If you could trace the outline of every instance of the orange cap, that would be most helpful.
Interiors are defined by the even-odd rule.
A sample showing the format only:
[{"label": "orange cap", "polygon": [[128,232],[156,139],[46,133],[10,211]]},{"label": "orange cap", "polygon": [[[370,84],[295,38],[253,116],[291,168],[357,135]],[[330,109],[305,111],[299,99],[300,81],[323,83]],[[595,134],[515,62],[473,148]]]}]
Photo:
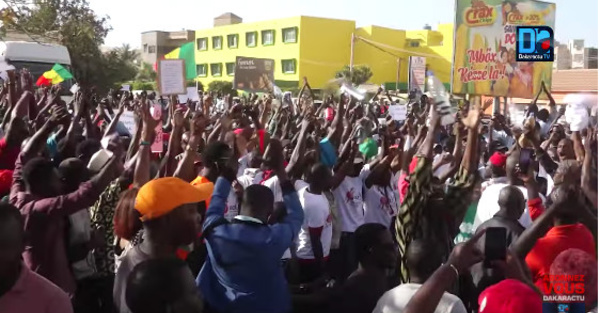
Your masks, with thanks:
[{"label": "orange cap", "polygon": [[166,177],[149,181],[141,187],[136,198],[135,209],[140,213],[142,221],[155,219],[169,213],[178,207],[185,204],[194,203],[205,201],[210,198],[214,187],[212,183],[207,183],[195,186],[193,186],[185,181],[175,177]]}]

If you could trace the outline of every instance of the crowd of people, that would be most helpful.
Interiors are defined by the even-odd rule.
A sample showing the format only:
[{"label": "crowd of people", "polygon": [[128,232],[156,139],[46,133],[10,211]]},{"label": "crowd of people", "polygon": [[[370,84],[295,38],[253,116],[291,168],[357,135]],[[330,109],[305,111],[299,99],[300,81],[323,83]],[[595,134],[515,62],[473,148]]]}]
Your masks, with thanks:
[{"label": "crowd of people", "polygon": [[[150,93],[111,92],[104,98],[92,88],[79,90],[70,102],[61,101],[61,87],[35,89],[28,71],[10,72],[0,91],[2,116],[0,147],[0,260],[0,312],[5,313],[97,313],[239,313],[338,312],[352,313],[541,312],[554,304],[542,302],[544,295],[554,295],[548,276],[581,275],[585,302],[575,304],[588,311],[597,310],[597,122],[593,117],[588,128],[572,132],[546,86],[541,87],[551,101],[547,109],[530,104],[523,126],[498,113],[486,117],[483,110],[492,103],[475,98],[464,101],[451,125],[442,125],[440,114],[430,97],[410,94],[406,119],[397,121],[388,114],[389,105],[398,105],[382,89],[370,100],[359,101],[345,94],[317,99],[306,78],[296,100],[287,92],[281,99],[270,94],[237,97],[200,92],[200,101],[179,104],[177,97],[162,98]],[[120,120],[125,111],[135,112],[135,128],[130,134]],[[487,247],[497,245],[504,254],[493,259]],[[164,139],[164,148],[156,152],[157,135]],[[154,111],[161,102],[163,113],[158,121]],[[504,235],[489,238],[492,229]]]}]

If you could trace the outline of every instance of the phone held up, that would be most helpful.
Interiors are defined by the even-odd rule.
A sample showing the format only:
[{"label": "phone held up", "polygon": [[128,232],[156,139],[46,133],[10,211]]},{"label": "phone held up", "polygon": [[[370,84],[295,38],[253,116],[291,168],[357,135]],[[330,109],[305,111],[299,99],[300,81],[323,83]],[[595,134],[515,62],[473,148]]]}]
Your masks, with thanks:
[{"label": "phone held up", "polygon": [[485,237],[484,260],[484,268],[492,268],[492,261],[501,260],[505,260],[507,251],[507,235],[506,228],[500,227],[490,227],[486,229]]}]

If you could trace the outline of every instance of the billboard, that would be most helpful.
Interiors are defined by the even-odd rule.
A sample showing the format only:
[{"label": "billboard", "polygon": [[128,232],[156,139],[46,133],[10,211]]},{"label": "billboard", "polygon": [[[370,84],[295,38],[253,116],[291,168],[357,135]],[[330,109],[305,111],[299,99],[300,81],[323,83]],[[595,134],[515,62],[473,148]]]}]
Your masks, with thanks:
[{"label": "billboard", "polygon": [[274,85],[274,60],[270,59],[265,59],[245,57],[238,57],[236,59],[233,88],[235,89],[253,92],[267,92],[271,91]]},{"label": "billboard", "polygon": [[409,85],[412,92],[415,88],[419,88],[420,93],[424,93],[425,89],[426,62],[426,58],[417,56],[409,56]]},{"label": "billboard", "polygon": [[485,95],[504,97],[533,98],[544,81],[547,86],[551,86],[552,62],[517,62],[517,26],[548,26],[554,29],[556,4],[537,1],[523,0],[456,0],[455,34],[452,87],[453,93],[460,94]]}]

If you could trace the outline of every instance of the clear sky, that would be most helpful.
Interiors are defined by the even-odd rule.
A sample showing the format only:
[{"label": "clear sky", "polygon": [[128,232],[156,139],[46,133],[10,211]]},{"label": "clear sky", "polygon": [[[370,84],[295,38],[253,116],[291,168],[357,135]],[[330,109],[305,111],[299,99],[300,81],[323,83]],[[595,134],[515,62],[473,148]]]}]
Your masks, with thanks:
[{"label": "clear sky", "polygon": [[[92,7],[99,14],[110,16],[110,24],[113,28],[106,40],[106,46],[116,46],[126,43],[138,48],[141,44],[141,32],[151,30],[174,30],[189,29],[194,30],[212,27],[213,18],[225,12],[232,12],[249,22],[302,15],[353,20],[357,21],[357,26],[374,25],[400,29],[421,29],[426,23],[435,27],[439,23],[454,22],[454,0],[287,0],[168,0],[164,1],[152,0],[89,0]],[[557,7],[555,31],[555,38],[563,42],[572,39],[585,39],[585,46],[598,46],[598,0],[555,0]]]}]

